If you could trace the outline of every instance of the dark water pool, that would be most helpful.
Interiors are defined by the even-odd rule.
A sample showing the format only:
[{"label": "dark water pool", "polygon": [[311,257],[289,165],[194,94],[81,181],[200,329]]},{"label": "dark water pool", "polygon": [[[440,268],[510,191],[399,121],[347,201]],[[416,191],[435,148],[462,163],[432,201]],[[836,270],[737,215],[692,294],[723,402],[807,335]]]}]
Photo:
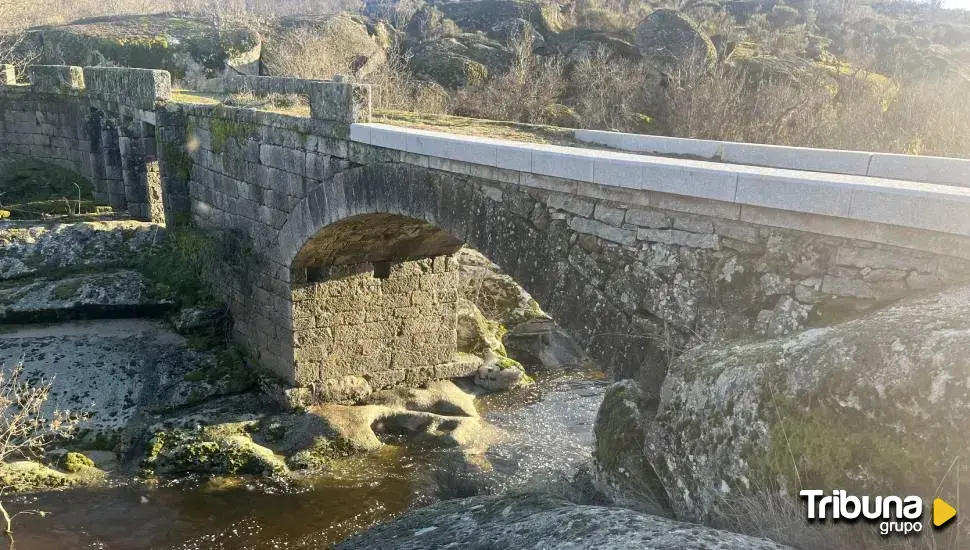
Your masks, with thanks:
[{"label": "dark water pool", "polygon": [[341,462],[331,475],[298,489],[282,490],[246,481],[216,487],[213,483],[153,488],[125,486],[93,490],[75,490],[18,497],[5,501],[10,513],[34,507],[51,513],[46,517],[18,516],[14,523],[16,550],[102,549],[267,549],[324,548],[374,524],[389,520],[410,508],[429,504],[438,499],[495,492],[543,477],[570,474],[588,459],[592,441],[592,423],[606,384],[587,375],[545,377],[532,387],[486,397],[479,403],[485,417],[507,433],[503,442],[492,447],[485,457],[457,460],[455,451],[416,451],[390,445],[378,453]]}]

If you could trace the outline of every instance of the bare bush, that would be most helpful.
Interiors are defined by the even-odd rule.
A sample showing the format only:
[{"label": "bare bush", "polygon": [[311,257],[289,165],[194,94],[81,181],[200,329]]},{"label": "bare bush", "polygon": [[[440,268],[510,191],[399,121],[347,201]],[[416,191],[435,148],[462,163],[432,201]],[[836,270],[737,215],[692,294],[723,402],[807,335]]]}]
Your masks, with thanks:
[{"label": "bare bush", "polygon": [[407,68],[408,54],[391,51],[386,63],[360,80],[373,86],[375,107],[381,109],[411,111],[432,114],[441,114],[447,112],[450,101],[449,93],[438,85],[419,80]]},{"label": "bare bush", "polygon": [[348,72],[349,66],[348,60],[332,50],[330,39],[318,30],[311,27],[305,27],[294,30],[283,35],[276,46],[277,53],[265,61],[272,73],[310,79],[328,79],[337,74],[344,74]]},{"label": "bare bush", "polygon": [[[72,434],[81,417],[68,411],[49,410],[46,406],[52,385],[52,380],[31,381],[25,376],[22,363],[11,369],[0,368],[0,464],[13,459],[34,459],[42,457],[46,449],[51,443]],[[43,515],[41,511],[29,510],[10,515],[0,502],[0,514],[6,524],[0,527],[13,544],[12,529],[12,521],[18,514],[33,513]]]},{"label": "bare bush", "polygon": [[924,80],[917,84],[896,88],[886,79],[860,71],[835,77],[823,73],[806,80],[772,78],[737,69],[721,69],[715,73],[685,84],[668,88],[662,114],[667,134],[685,137],[842,149],[863,149],[892,152],[957,156],[970,156],[970,124],[967,119],[970,109],[962,99],[968,91],[965,84],[942,78]]},{"label": "bare bush", "polygon": [[586,127],[638,132],[648,129],[649,114],[657,109],[651,91],[658,89],[659,74],[643,63],[614,58],[604,46],[592,55],[575,64],[569,73],[568,84],[568,96]]},{"label": "bare bush", "polygon": [[458,90],[455,97],[453,110],[454,114],[499,120],[533,123],[545,122],[544,114],[550,106],[559,104],[566,90],[563,59],[556,57],[543,58],[533,55],[533,36],[527,33],[521,34],[515,33],[509,40],[512,58],[509,70],[497,76],[490,76],[483,84]]}]

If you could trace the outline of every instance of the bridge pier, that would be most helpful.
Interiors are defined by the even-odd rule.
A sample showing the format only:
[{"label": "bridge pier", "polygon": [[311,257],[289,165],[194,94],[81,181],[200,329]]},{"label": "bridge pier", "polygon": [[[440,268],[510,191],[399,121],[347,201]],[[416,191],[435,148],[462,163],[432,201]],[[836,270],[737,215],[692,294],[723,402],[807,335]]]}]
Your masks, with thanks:
[{"label": "bridge pier", "polygon": [[460,361],[456,356],[456,338],[458,283],[457,264],[450,255],[418,260],[397,262],[384,261],[330,266],[310,273],[313,280],[295,283],[292,295],[294,360],[298,379],[309,381],[315,399],[323,401],[353,398],[357,392],[367,395],[372,390],[466,374],[478,366],[470,357]]}]

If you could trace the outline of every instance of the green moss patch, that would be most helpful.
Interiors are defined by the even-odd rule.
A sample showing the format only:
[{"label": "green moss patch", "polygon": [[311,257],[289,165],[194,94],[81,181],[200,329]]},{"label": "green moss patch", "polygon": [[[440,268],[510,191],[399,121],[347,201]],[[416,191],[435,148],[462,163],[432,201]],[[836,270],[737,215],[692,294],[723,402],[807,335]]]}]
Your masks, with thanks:
[{"label": "green moss patch", "polygon": [[32,159],[25,159],[0,164],[0,205],[13,218],[37,218],[47,214],[68,215],[94,211],[94,188],[91,182],[77,173],[55,165]]},{"label": "green moss patch", "polygon": [[214,300],[204,279],[204,275],[211,266],[216,244],[209,238],[191,228],[169,232],[161,246],[135,260],[135,267],[155,284],[151,292],[157,296],[174,296],[182,307],[197,305],[214,304]]}]

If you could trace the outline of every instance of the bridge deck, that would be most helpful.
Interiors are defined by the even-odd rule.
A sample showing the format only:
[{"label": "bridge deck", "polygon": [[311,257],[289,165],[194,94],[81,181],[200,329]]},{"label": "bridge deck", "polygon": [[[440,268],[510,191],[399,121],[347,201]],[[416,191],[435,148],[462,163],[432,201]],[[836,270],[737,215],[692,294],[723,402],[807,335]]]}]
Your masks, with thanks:
[{"label": "bridge deck", "polygon": [[[570,129],[435,115],[419,115],[389,111],[375,111],[371,119],[378,122],[353,124],[351,140],[394,150],[531,174],[589,182],[606,186],[655,191],[697,198],[965,235],[970,235],[970,218],[965,213],[970,196],[970,160],[850,151],[829,150]],[[211,104],[220,102],[220,95],[183,91],[172,98],[179,102]],[[305,104],[284,108],[258,108],[300,117],[310,116]]]},{"label": "bridge deck", "polygon": [[[871,176],[801,170],[669,157],[458,135],[375,123],[358,123],[351,126],[351,140],[414,154],[476,164],[519,173],[518,184],[526,186],[543,186],[549,183],[529,178],[529,174],[593,183],[598,185],[660,192],[737,204],[762,207],[965,235],[970,235],[970,188],[949,184],[902,180]],[[941,162],[947,165],[938,171],[942,177],[955,181],[962,174],[970,174],[970,160],[905,157],[919,161]],[[780,148],[782,153],[791,155],[794,148]],[[873,157],[870,163],[881,154],[861,153]],[[958,180],[970,184],[970,176]],[[805,165],[805,160],[795,156],[795,160]]]}]

